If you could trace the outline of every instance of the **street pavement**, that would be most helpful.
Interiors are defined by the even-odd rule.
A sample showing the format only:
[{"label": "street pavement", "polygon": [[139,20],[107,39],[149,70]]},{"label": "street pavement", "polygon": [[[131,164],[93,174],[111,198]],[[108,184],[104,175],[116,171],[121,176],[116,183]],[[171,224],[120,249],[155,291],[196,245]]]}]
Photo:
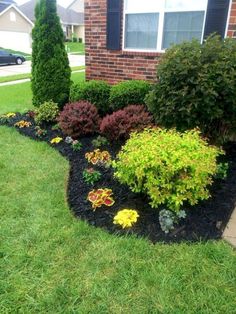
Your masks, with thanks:
[{"label": "street pavement", "polygon": [[[8,76],[13,75],[29,73],[31,72],[31,61],[27,61],[20,65],[14,65],[0,66],[0,77]],[[69,55],[69,59],[70,65],[71,67],[80,66],[84,66],[85,64],[85,56],[83,55]]]}]

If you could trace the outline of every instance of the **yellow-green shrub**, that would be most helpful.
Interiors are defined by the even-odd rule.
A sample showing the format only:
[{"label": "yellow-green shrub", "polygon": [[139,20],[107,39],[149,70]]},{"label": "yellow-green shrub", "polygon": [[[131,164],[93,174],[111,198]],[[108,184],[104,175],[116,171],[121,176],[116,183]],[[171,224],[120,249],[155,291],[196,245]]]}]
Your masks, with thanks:
[{"label": "yellow-green shrub", "polygon": [[198,130],[187,131],[184,133],[180,133],[173,129],[168,130],[156,128],[154,129],[147,129],[140,133],[133,133],[117,156],[117,160],[113,164],[115,171],[115,176],[120,182],[128,185],[133,192],[142,192],[148,195],[152,199],[150,203],[152,207],[157,207],[164,203],[169,209],[178,211],[185,200],[192,205],[196,204],[200,200],[208,199],[210,196],[208,188],[212,183],[212,177],[217,171],[217,156],[224,152],[216,147],[208,145],[206,141],[202,139]]},{"label": "yellow-green shrub", "polygon": [[55,122],[57,117],[59,113],[59,108],[57,104],[52,101],[46,101],[48,102],[44,102],[39,108],[35,110],[35,120],[36,124],[41,124],[44,122],[48,123]]}]

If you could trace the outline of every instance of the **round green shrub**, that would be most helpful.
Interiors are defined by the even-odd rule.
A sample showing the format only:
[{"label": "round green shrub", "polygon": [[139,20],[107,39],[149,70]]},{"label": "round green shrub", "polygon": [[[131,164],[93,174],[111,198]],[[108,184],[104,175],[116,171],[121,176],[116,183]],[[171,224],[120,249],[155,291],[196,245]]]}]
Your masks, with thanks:
[{"label": "round green shrub", "polygon": [[82,100],[88,101],[94,105],[97,109],[99,113],[99,114],[104,115],[109,112],[109,105],[108,101],[110,93],[110,86],[106,82],[97,80],[90,80],[92,81],[78,83],[71,86],[70,93],[70,102],[74,102]]},{"label": "round green shrub", "polygon": [[211,36],[201,45],[198,41],[186,42],[182,44],[174,46],[166,51],[162,58],[160,63],[157,68],[157,72],[158,82],[146,98],[146,103],[149,109],[153,114],[157,124],[168,128],[175,127],[181,131],[194,128],[199,127],[203,133],[213,139],[224,140],[228,138],[234,131],[236,123],[236,41],[230,38],[223,40],[217,36]]},{"label": "round green shrub", "polygon": [[197,204],[199,200],[208,199],[210,196],[208,188],[212,183],[214,174],[217,172],[217,157],[224,152],[213,146],[209,146],[205,140],[201,138],[198,130],[187,131],[182,134],[173,129],[168,130],[156,128],[154,129],[147,129],[140,133],[134,132],[118,154],[117,159],[113,164],[115,171],[115,176],[120,182],[129,186],[133,192],[141,192],[148,195],[151,201],[150,203],[152,207],[157,207],[164,203],[170,210],[179,211],[186,200],[192,205]]},{"label": "round green shrub", "polygon": [[36,123],[37,124],[39,125],[43,123],[43,122],[52,123],[50,122],[55,122],[57,117],[59,113],[59,109],[57,104],[52,101],[47,101],[49,102],[44,102],[39,108],[35,110],[35,115],[34,119]]},{"label": "round green shrub", "polygon": [[145,102],[145,97],[148,93],[150,91],[151,87],[150,83],[140,80],[132,80],[130,81],[126,81],[118,83],[118,84],[111,87],[110,97],[109,99],[110,107],[112,111],[116,111],[130,105],[144,104]]}]

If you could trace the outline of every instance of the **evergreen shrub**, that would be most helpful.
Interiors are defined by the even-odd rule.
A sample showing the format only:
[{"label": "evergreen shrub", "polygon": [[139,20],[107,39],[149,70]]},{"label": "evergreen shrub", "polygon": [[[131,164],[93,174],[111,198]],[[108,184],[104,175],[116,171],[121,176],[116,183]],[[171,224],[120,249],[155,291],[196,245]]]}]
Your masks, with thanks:
[{"label": "evergreen shrub", "polygon": [[67,54],[65,50],[64,41],[64,36],[59,17],[57,16],[56,0],[40,0],[36,6],[35,13],[36,19],[34,28],[32,34],[33,41],[32,48],[32,80],[33,103],[35,106],[39,106],[46,101],[50,101],[51,100],[56,103],[61,107],[68,101],[71,81],[70,80],[71,71]]},{"label": "evergreen shrub", "polygon": [[132,80],[130,81],[126,81],[118,83],[118,84],[111,87],[109,102],[110,103],[110,107],[112,111],[116,111],[125,107],[129,105],[140,104],[144,104],[145,102],[145,97],[148,93],[150,91],[151,87],[150,83],[140,80]]},{"label": "evergreen shrub", "polygon": [[158,82],[146,98],[146,103],[149,109],[152,113],[158,125],[169,128],[174,127],[181,131],[198,127],[205,135],[210,137],[214,140],[218,140],[222,141],[226,140],[235,132],[236,120],[236,41],[229,38],[223,40],[219,37],[215,35],[210,37],[202,44],[195,40],[174,46],[166,51],[161,60],[157,68],[157,74]]},{"label": "evergreen shrub", "polygon": [[95,105],[98,110],[99,114],[104,115],[108,113],[109,109],[109,105],[108,101],[110,93],[110,86],[106,82],[97,80],[92,80],[85,82],[75,83],[71,86],[70,93],[70,101],[73,102],[83,100],[88,101],[94,105]]}]

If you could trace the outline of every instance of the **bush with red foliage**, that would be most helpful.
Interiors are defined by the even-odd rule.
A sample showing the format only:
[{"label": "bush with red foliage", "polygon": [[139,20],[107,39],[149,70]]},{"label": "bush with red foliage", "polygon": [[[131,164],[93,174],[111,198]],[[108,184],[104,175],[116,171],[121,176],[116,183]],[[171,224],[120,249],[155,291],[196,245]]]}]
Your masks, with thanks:
[{"label": "bush with red foliage", "polygon": [[107,115],[102,121],[100,127],[100,132],[106,136],[110,140],[127,139],[132,131],[139,131],[143,130],[146,126],[152,126],[153,118],[143,105],[131,105],[121,110],[117,111],[110,115]]},{"label": "bush with red foliage", "polygon": [[73,138],[77,138],[84,135],[93,134],[99,130],[100,118],[97,110],[95,106],[90,103],[86,101],[78,101],[80,102],[70,103],[65,106],[58,119],[59,125],[63,132]]}]

